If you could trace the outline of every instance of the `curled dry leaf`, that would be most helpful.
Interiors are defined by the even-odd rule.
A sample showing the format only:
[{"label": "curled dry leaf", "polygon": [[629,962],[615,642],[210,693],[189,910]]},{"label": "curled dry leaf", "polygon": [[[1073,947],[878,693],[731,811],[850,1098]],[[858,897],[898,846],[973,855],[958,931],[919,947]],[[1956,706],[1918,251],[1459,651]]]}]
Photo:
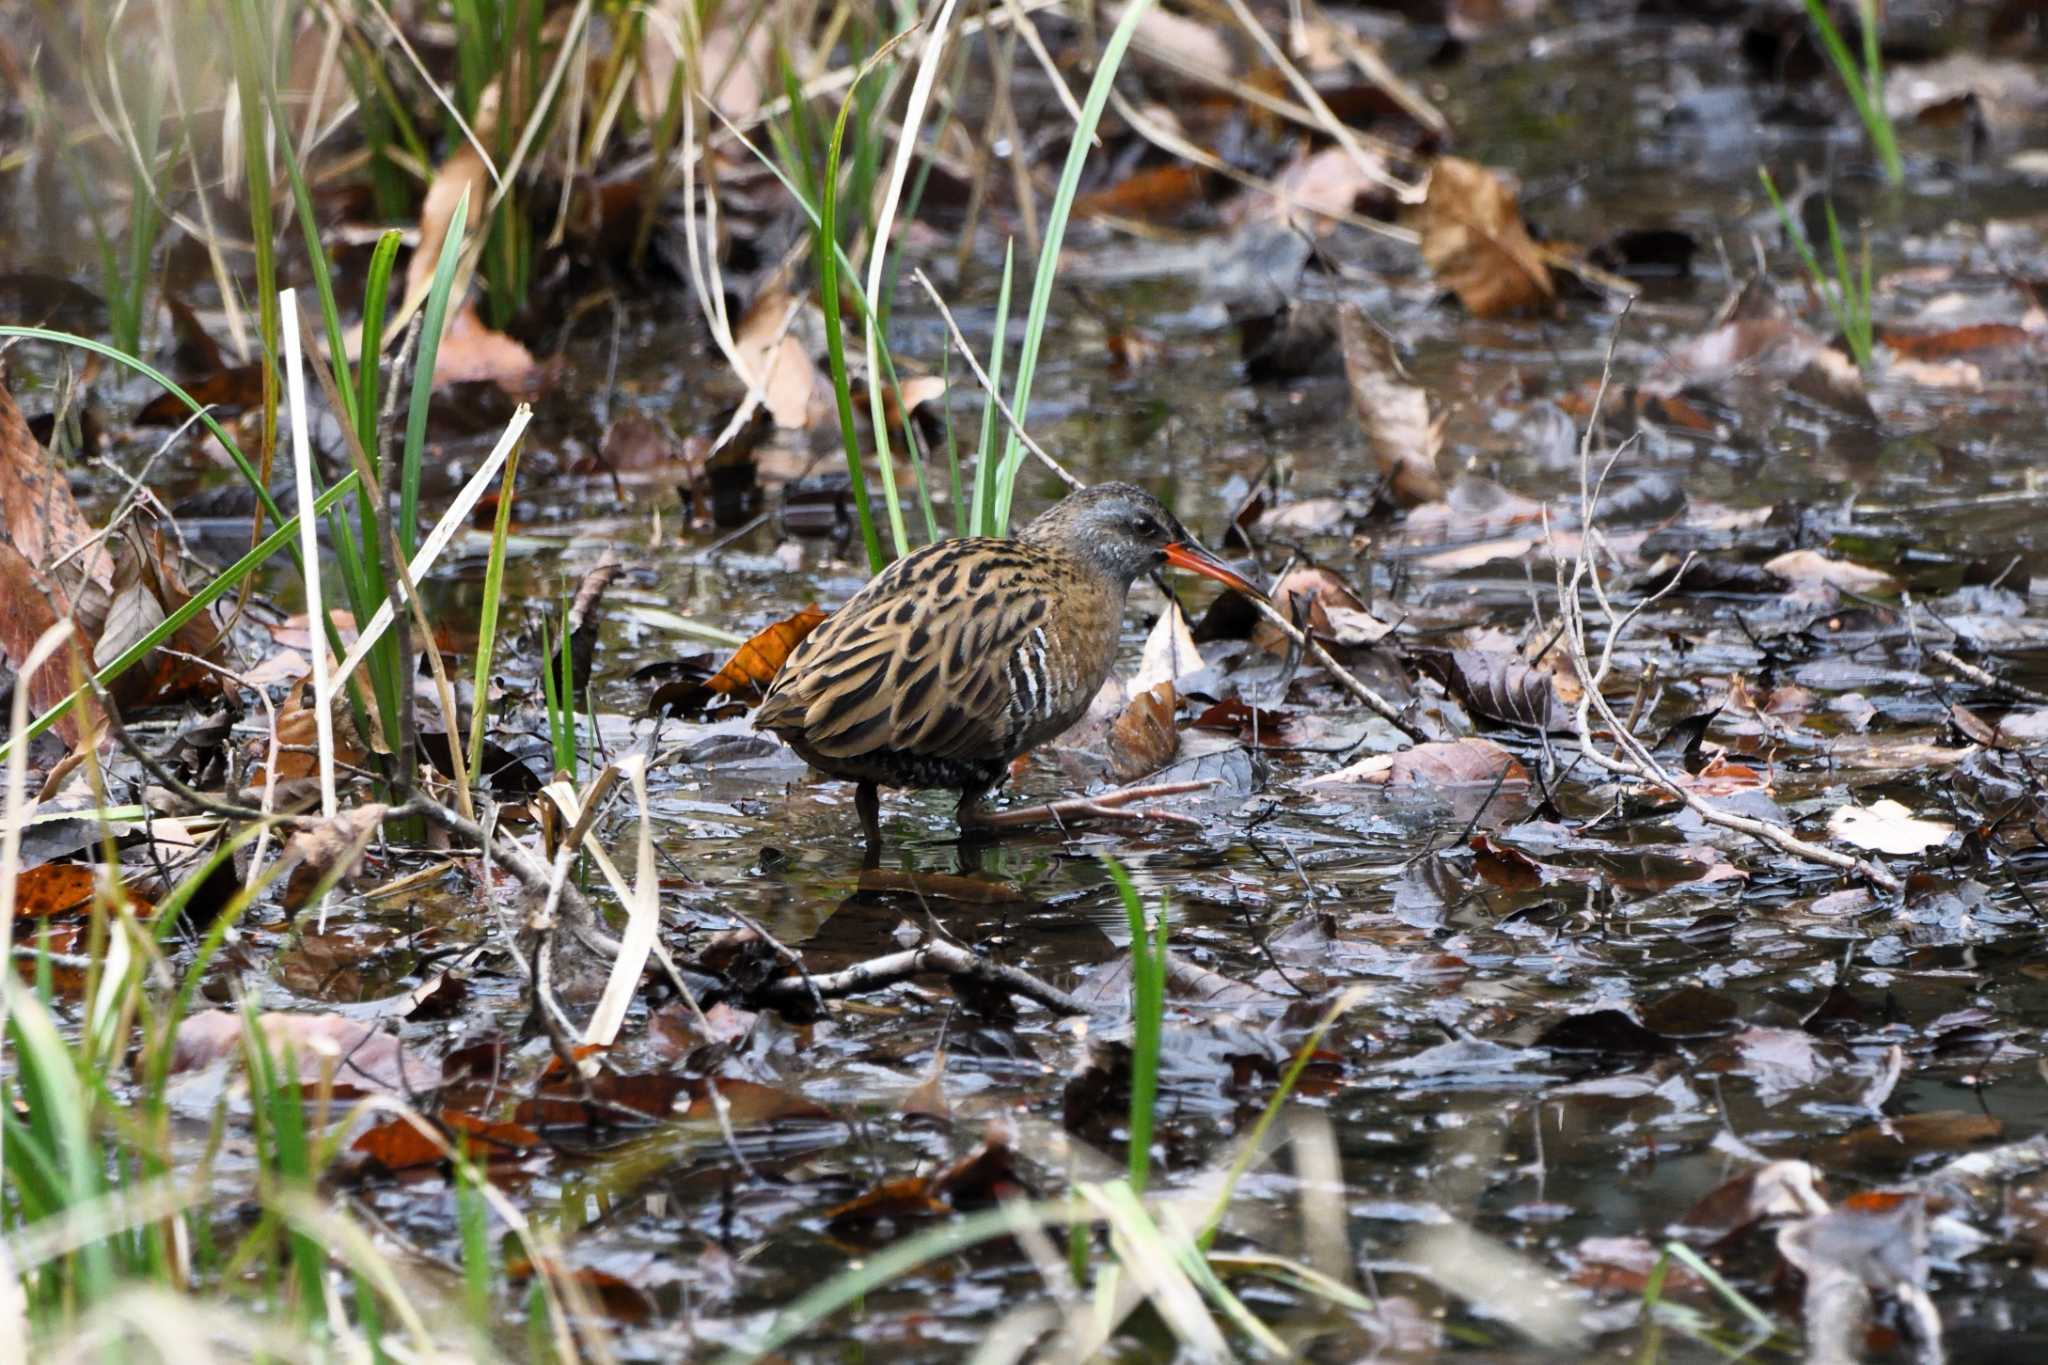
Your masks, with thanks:
[{"label": "curled dry leaf", "polygon": [[[1374,644],[1392,630],[1392,626],[1373,617],[1340,578],[1324,568],[1308,566],[1287,572],[1271,590],[1271,600],[1288,619],[1302,623],[1310,634],[1331,645],[1358,646]],[[1251,634],[1254,644],[1267,652],[1283,653],[1290,641],[1278,628],[1262,618]]]},{"label": "curled dry leaf", "polygon": [[1371,325],[1358,305],[1347,303],[1338,310],[1339,335],[1354,408],[1365,430],[1381,474],[1387,481],[1395,502],[1405,509],[1443,498],[1444,486],[1437,467],[1442,444],[1442,418],[1432,418],[1427,393],[1409,380],[1386,338]]},{"label": "curled dry leaf", "polygon": [[[279,749],[276,777],[286,781],[313,776],[318,768],[318,721],[310,700],[310,679],[302,677],[294,682],[277,710],[276,736]],[[349,710],[339,695],[331,706],[333,741],[337,763],[360,764],[366,756]],[[259,736],[250,740],[246,751],[256,762],[249,779],[251,787],[259,791],[267,778],[262,765],[269,746],[269,736]]]},{"label": "curled dry leaf", "polygon": [[758,695],[764,692],[796,645],[823,622],[830,613],[813,606],[762,629],[737,651],[704,685],[711,691],[723,695]]},{"label": "curled dry leaf", "polygon": [[1455,650],[1447,661],[1447,681],[1462,703],[1475,714],[1504,723],[1534,729],[1554,731],[1570,730],[1572,722],[1554,695],[1554,674],[1531,665],[1517,653],[1508,650]]},{"label": "curled dry leaf", "polygon": [[762,391],[762,403],[779,429],[802,430],[824,420],[830,409],[830,389],[801,339],[796,315],[805,305],[779,285],[769,287],[756,297],[733,335],[743,382]]},{"label": "curled dry leaf", "polygon": [[352,875],[383,821],[389,807],[379,803],[370,803],[301,829],[286,843],[283,858],[291,867],[282,903],[290,911],[304,909],[321,882],[331,879],[338,881]]},{"label": "curled dry leaf", "polygon": [[1130,691],[1134,694],[1146,691],[1161,683],[1173,683],[1207,667],[1177,601],[1171,599],[1148,635],[1137,671],[1130,682]]},{"label": "curled dry leaf", "polygon": [[1954,826],[1945,822],[1918,818],[1906,806],[1886,797],[1866,807],[1853,805],[1838,808],[1829,815],[1828,828],[1834,836],[1859,848],[1899,856],[1915,856],[1948,842],[1955,834]]},{"label": "curled dry leaf", "polygon": [[1168,680],[1136,694],[1111,726],[1108,744],[1112,778],[1119,783],[1129,783],[1158,770],[1172,760],[1180,749],[1180,736],[1175,724],[1176,694],[1172,683]]},{"label": "curled dry leaf", "polygon": [[1421,252],[1428,266],[1474,317],[1489,318],[1520,311],[1553,298],[1554,289],[1544,257],[1524,227],[1514,194],[1497,175],[1476,163],[1458,157],[1443,157],[1436,162],[1421,213]]}]

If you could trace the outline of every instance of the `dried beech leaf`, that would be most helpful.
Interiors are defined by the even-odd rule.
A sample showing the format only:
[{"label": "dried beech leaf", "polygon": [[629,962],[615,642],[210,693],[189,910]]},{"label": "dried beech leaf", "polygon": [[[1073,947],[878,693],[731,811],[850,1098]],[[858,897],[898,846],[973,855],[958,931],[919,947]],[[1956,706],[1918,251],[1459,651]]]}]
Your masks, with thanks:
[{"label": "dried beech leaf", "polygon": [[823,622],[830,613],[813,605],[761,630],[737,651],[704,685],[711,691],[723,695],[743,694],[757,696],[764,692],[797,644]]},{"label": "dried beech leaf", "polygon": [[1516,312],[1552,298],[1554,289],[1542,254],[1525,229],[1513,194],[1497,175],[1476,163],[1457,157],[1442,157],[1435,163],[1421,216],[1421,252],[1430,269],[1474,317],[1489,318]]},{"label": "dried beech leaf", "polygon": [[351,875],[380,828],[389,807],[379,803],[370,803],[299,830],[286,844],[283,857],[292,866],[283,899],[285,908],[294,912],[304,908],[323,879],[343,879]]},{"label": "dried beech leaf", "polygon": [[1354,408],[1365,430],[1378,467],[1399,506],[1413,507],[1441,499],[1445,491],[1437,466],[1442,444],[1442,419],[1432,419],[1427,393],[1408,379],[1386,338],[1370,325],[1361,308],[1348,303],[1338,310],[1339,335]]},{"label": "dried beech leaf", "polygon": [[778,428],[801,431],[824,419],[829,407],[823,378],[791,321],[791,312],[802,307],[784,288],[772,287],[763,291],[753,302],[733,335],[743,381],[762,390],[762,403]]},{"label": "dried beech leaf", "polygon": [[1172,760],[1179,751],[1180,739],[1174,720],[1177,700],[1172,682],[1163,682],[1136,694],[1111,726],[1108,744],[1112,778],[1123,783],[1134,781],[1158,770]]}]

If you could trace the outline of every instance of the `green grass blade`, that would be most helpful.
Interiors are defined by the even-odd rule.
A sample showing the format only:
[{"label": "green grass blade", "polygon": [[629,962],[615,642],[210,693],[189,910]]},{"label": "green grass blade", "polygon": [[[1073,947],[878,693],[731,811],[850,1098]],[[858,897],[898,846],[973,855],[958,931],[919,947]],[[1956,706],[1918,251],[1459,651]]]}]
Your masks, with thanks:
[{"label": "green grass blade", "polygon": [[1008,321],[1012,294],[1015,239],[1007,240],[996,308],[988,368],[990,392],[985,393],[979,441],[975,458],[973,535],[996,536],[1002,534],[995,521],[996,463],[1000,456],[998,418],[995,394],[1000,392],[1006,347]]},{"label": "green grass blade", "polygon": [[480,782],[487,719],[490,676],[494,659],[495,641],[501,606],[509,524],[514,501],[518,465],[523,442],[516,443],[508,454],[502,475],[485,574],[473,676],[472,719],[466,762],[472,788]]},{"label": "green grass blade", "polygon": [[1148,1183],[1163,1020],[1167,918],[1163,904],[1156,929],[1148,927],[1143,903],[1125,868],[1116,860],[1105,856],[1102,860],[1122,899],[1130,929],[1132,1018],[1131,1069],[1128,1126],[1128,1177],[1131,1190],[1141,1195]]},{"label": "green grass blade", "polygon": [[[848,116],[855,103],[855,90],[850,90],[840,109],[829,141],[820,194],[815,252],[826,331],[829,369],[859,527],[871,571],[878,574],[890,562],[882,547],[869,503],[847,367],[839,291],[842,254],[838,236],[839,168]],[[895,553],[899,556],[908,552],[907,536],[895,495],[893,471],[885,456],[880,467]],[[855,88],[869,68],[865,65],[855,77]],[[870,384],[879,383],[879,375],[870,375]]]},{"label": "green grass blade", "polygon": [[[1009,406],[1020,424],[1027,420],[1030,393],[1047,321],[1060,252],[1080,177],[1121,62],[1138,26],[1150,8],[1152,0],[1131,0],[1112,32],[1093,77],[1049,213],[1018,361],[1016,384]],[[1025,454],[1014,430],[1008,434],[996,492],[994,535],[1007,530],[1016,478]]]},{"label": "green grass blade", "polygon": [[469,208],[469,191],[465,189],[450,219],[425,304],[412,384],[400,474],[400,503],[398,535],[408,562],[418,549],[418,513],[421,470],[436,361],[465,232]]}]

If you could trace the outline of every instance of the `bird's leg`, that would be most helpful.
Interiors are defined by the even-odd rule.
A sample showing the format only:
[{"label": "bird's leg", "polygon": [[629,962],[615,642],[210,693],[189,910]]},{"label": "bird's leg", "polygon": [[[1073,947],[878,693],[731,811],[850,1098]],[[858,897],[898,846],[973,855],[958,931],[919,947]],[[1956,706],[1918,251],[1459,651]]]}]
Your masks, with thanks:
[{"label": "bird's leg", "polygon": [[858,813],[866,839],[869,855],[878,860],[881,846],[881,836],[879,824],[879,802],[877,785],[871,781],[859,781],[856,786],[855,800]]}]

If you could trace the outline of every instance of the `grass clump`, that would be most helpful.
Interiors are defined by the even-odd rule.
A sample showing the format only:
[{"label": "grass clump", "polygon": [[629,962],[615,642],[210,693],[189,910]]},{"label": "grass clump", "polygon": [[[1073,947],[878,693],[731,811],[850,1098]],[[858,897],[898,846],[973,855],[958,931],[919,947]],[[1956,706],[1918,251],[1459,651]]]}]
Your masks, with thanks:
[{"label": "grass clump", "polygon": [[1886,107],[1878,28],[1880,22],[1876,0],[1856,0],[1862,42],[1860,57],[1853,52],[1829,14],[1824,0],[1804,0],[1806,11],[1822,47],[1846,89],[1878,157],[1886,182],[1896,187],[1904,182],[1904,168],[1892,122]]},{"label": "grass clump", "polygon": [[1767,169],[1759,168],[1759,176],[1781,223],[1799,255],[1811,285],[1827,307],[1859,369],[1868,370],[1874,353],[1871,258],[1867,236],[1859,244],[1859,263],[1853,268],[1831,199],[1824,202],[1831,270],[1824,268],[1800,221],[1783,199]]}]

